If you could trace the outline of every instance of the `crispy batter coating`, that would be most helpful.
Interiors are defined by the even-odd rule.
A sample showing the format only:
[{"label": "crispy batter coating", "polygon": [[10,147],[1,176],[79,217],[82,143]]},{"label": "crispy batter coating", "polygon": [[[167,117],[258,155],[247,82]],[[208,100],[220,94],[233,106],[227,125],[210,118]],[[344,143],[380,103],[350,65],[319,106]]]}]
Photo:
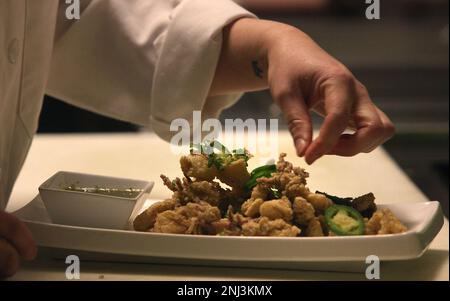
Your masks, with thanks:
[{"label": "crispy batter coating", "polygon": [[303,179],[305,186],[306,184],[306,178],[308,178],[309,174],[303,169],[299,167],[294,167],[292,163],[289,162],[284,159],[287,155],[286,153],[282,153],[279,155],[279,159],[277,163],[277,171],[281,173],[291,173],[291,172]]},{"label": "crispy batter coating", "polygon": [[321,194],[311,193],[306,196],[306,200],[313,206],[317,214],[319,215],[323,214],[326,209],[332,205],[333,205],[333,202],[325,196]]},{"label": "crispy batter coating", "polygon": [[260,217],[262,218],[253,219],[246,223],[242,227],[242,235],[247,236],[286,236],[291,237],[298,236],[301,231],[299,228],[288,223],[282,219],[271,220],[266,217]]},{"label": "crispy batter coating", "polygon": [[208,167],[208,157],[203,154],[191,154],[186,156],[182,156],[180,160],[180,165],[183,172],[186,177],[192,177],[199,181],[212,181],[217,177],[219,180],[233,188],[238,188],[243,187],[250,177],[250,175],[247,169],[247,164],[245,160],[241,158],[230,162],[223,167],[223,169],[219,170],[213,165]]},{"label": "crispy batter coating", "polygon": [[266,185],[258,183],[258,184],[253,187],[251,194],[251,199],[258,199],[266,200],[268,196],[269,192],[269,188]]},{"label": "crispy batter coating", "polygon": [[173,199],[169,199],[164,201],[156,203],[152,205],[136,217],[133,223],[134,229],[137,231],[147,231],[154,226],[155,221],[158,214],[168,210],[173,210],[177,206],[177,202]]},{"label": "crispy batter coating", "polygon": [[229,207],[226,215],[232,224],[237,226],[239,227],[243,227],[241,226],[246,223],[251,219],[247,217],[246,217],[241,214],[237,212],[234,212],[233,208],[230,205]]},{"label": "crispy batter coating", "polygon": [[198,227],[198,220],[195,218],[187,218],[183,216],[172,210],[168,210],[170,211],[165,211],[157,215],[156,221],[152,232],[164,233],[179,234],[199,234]]},{"label": "crispy batter coating", "polygon": [[293,165],[291,162],[285,161],[285,159],[284,158],[288,155],[285,153],[280,153],[279,158],[279,159],[276,165],[277,169],[278,172],[283,173],[291,173],[293,170]]},{"label": "crispy batter coating", "polygon": [[153,232],[180,234],[202,234],[202,229],[212,223],[221,219],[219,208],[212,206],[205,202],[200,203],[188,203],[187,205],[179,207],[174,210],[165,211],[157,215],[156,221],[154,225]]},{"label": "crispy batter coating", "polygon": [[217,175],[217,170],[214,166],[208,167],[208,159],[206,155],[200,154],[192,154],[185,156],[180,157],[180,165],[184,175],[188,177],[192,177],[200,181],[212,181]]},{"label": "crispy batter coating", "polygon": [[[221,154],[211,157],[201,154],[191,154],[180,158],[180,165],[185,177],[172,180],[161,174],[162,181],[173,193],[172,198],[153,205],[136,217],[133,223],[135,230],[164,233],[236,236],[305,236],[313,237],[332,236],[325,221],[324,211],[334,203],[323,194],[312,193],[307,186],[308,173],[300,167],[294,167],[292,163],[285,160],[286,154],[280,154],[275,171],[268,178],[262,177],[256,179],[256,185],[249,192],[245,186],[250,177],[246,164],[249,154],[242,157],[231,154]],[[406,227],[387,209],[376,211],[375,198],[371,193],[352,200],[351,205],[365,217],[366,233],[371,235],[398,233],[406,231]],[[228,185],[231,189],[221,187],[221,183]]]},{"label": "crispy batter coating", "polygon": [[401,233],[407,231],[407,229],[395,216],[389,209],[382,209],[375,212],[372,217],[366,224],[366,234],[369,235],[392,234]]},{"label": "crispy batter coating", "polygon": [[307,226],[312,219],[314,219],[315,215],[315,211],[313,206],[307,201],[302,197],[296,197],[293,204],[294,221],[298,224],[302,226]]},{"label": "crispy batter coating", "polygon": [[318,217],[313,217],[309,222],[305,232],[305,236],[310,237],[319,237],[324,236],[324,234],[321,223]]},{"label": "crispy batter coating", "polygon": [[324,236],[329,236],[331,232],[331,230],[330,232],[326,223],[325,217],[324,215],[320,215],[317,217],[320,223],[322,228],[322,232],[324,233]]},{"label": "crispy batter coating", "polygon": [[254,218],[259,216],[260,214],[260,208],[263,203],[264,203],[263,199],[259,198],[256,199],[250,198],[242,204],[241,209],[242,212],[245,216]]},{"label": "crispy batter coating", "polygon": [[239,188],[243,187],[245,183],[249,180],[250,176],[249,172],[247,170],[247,165],[245,159],[239,159],[229,163],[229,164],[224,167],[224,169],[219,171],[217,176],[219,180],[233,188]]},{"label": "crispy batter coating", "polygon": [[257,179],[257,183],[263,186],[264,187],[269,187],[274,188],[280,191],[284,191],[286,186],[291,181],[295,178],[296,178],[296,175],[292,173],[280,173],[276,172],[271,174],[273,175],[269,178],[261,178]]},{"label": "crispy batter coating", "polygon": [[288,222],[292,222],[293,212],[292,207],[290,202],[287,198],[283,197],[284,198],[268,201],[262,203],[259,208],[259,212],[262,217],[266,217],[271,220],[282,219]]},{"label": "crispy batter coating", "polygon": [[270,178],[261,178],[256,181],[264,187],[274,188],[283,193],[281,194],[287,196],[293,201],[296,196],[301,196],[305,197],[309,192],[305,185],[306,185],[306,178],[309,176],[307,172],[302,169],[298,167],[293,167],[292,163],[284,160],[286,153],[281,153],[279,159],[277,163],[277,172],[273,173]]},{"label": "crispy batter coating", "polygon": [[251,218],[246,217],[239,213],[235,213],[232,206],[229,206],[226,214],[227,218],[222,218],[220,221],[211,223],[212,234],[224,236],[242,236],[242,226],[248,222]]},{"label": "crispy batter coating", "polygon": [[311,193],[307,187],[305,185],[300,177],[296,176],[285,186],[285,191],[284,189],[283,194],[287,196],[290,200],[294,200],[297,197],[301,197],[305,198]]},{"label": "crispy batter coating", "polygon": [[230,227],[230,221],[226,218],[222,218],[218,220],[211,223],[205,227],[205,234],[214,235],[226,230],[226,229]]},{"label": "crispy batter coating", "polygon": [[189,218],[194,217],[198,218],[201,224],[210,223],[217,220],[221,219],[220,212],[217,207],[211,205],[205,202],[198,203],[188,203],[187,205],[177,208],[177,212]]},{"label": "crispy batter coating", "polygon": [[178,178],[172,181],[168,177],[161,175],[164,183],[168,188],[174,192],[172,198],[177,201],[184,205],[190,202],[198,202],[203,201],[208,203],[214,206],[217,206],[224,192],[219,183],[215,182],[201,181],[192,181],[188,178],[183,178],[183,181]]},{"label": "crispy batter coating", "polygon": [[193,182],[190,187],[191,188],[192,198],[194,202],[204,201],[214,206],[218,205],[221,197],[221,193],[222,189],[218,183],[212,182],[200,181],[202,182]]}]

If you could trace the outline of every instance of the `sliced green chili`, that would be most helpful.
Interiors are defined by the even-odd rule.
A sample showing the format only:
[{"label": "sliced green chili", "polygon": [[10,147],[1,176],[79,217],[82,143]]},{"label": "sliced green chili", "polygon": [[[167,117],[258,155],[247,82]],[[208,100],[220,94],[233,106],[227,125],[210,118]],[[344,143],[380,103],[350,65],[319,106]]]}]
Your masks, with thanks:
[{"label": "sliced green chili", "polygon": [[250,178],[246,183],[244,186],[249,192],[257,183],[257,179],[263,177],[270,178],[272,173],[276,172],[276,165],[272,164],[273,165],[264,165],[254,169],[250,174]]},{"label": "sliced green chili", "polygon": [[363,218],[359,212],[353,208],[348,206],[340,205],[333,205],[325,210],[325,220],[329,230],[336,234],[341,236],[356,235],[360,235],[364,234],[365,226]]}]

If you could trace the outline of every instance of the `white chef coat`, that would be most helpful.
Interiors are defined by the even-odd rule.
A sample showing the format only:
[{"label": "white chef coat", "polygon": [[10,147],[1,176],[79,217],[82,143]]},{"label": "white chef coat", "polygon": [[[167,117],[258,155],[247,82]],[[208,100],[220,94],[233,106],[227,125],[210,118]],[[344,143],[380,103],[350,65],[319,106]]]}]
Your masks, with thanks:
[{"label": "white chef coat", "polygon": [[222,109],[234,103],[240,95],[227,95],[211,98],[207,97],[220,53],[223,27],[238,18],[254,16],[230,0],[82,0],[82,14],[80,20],[68,20],[65,16],[66,5],[64,0],[0,0],[0,209],[5,208],[14,183],[26,156],[36,130],[44,92],[76,106],[119,119],[143,125],[150,125],[158,135],[168,140],[170,121],[180,117],[191,120],[193,110],[203,110],[204,118],[216,117]]}]

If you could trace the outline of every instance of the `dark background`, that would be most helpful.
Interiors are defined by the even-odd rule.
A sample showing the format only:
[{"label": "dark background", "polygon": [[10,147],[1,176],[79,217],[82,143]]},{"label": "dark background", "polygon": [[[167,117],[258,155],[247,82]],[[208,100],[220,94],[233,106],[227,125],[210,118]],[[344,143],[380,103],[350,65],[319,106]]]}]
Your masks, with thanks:
[{"label": "dark background", "polygon": [[[448,0],[381,0],[381,20],[368,21],[365,17],[365,0],[241,0],[242,4],[262,18],[275,20],[297,26],[310,35],[326,50],[347,65],[368,88],[375,103],[392,118],[397,128],[397,135],[385,145],[386,149],[410,177],[430,199],[440,200],[448,217],[448,171],[449,167],[448,152],[449,91],[448,54]],[[39,132],[53,133],[74,132],[107,132],[152,130],[113,120],[73,107],[46,96],[40,121]],[[234,106],[223,113],[221,118],[279,118],[279,111],[273,106],[270,94],[266,91],[247,94]],[[320,124],[320,119],[315,117],[314,122],[317,128]],[[284,122],[280,118],[280,126],[285,127]]]}]

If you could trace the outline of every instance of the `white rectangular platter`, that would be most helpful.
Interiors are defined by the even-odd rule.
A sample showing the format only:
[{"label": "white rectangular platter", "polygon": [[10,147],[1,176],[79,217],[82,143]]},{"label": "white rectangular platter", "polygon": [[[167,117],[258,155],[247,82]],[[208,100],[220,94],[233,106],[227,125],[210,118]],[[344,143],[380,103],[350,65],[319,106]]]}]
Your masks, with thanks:
[{"label": "white rectangular platter", "polygon": [[[15,214],[24,219],[41,249],[57,257],[72,254],[80,255],[85,260],[118,261],[181,264],[194,264],[224,266],[326,270],[355,271],[355,266],[363,266],[368,255],[376,255],[383,261],[406,260],[418,258],[422,255],[442,227],[444,219],[438,202],[402,203],[378,206],[390,208],[409,229],[406,233],[391,235],[339,237],[299,237],[295,238],[277,237],[243,237],[201,236],[134,232],[136,231],[91,228],[50,223],[39,195],[31,203]],[[29,219],[31,210],[36,219]]]}]

